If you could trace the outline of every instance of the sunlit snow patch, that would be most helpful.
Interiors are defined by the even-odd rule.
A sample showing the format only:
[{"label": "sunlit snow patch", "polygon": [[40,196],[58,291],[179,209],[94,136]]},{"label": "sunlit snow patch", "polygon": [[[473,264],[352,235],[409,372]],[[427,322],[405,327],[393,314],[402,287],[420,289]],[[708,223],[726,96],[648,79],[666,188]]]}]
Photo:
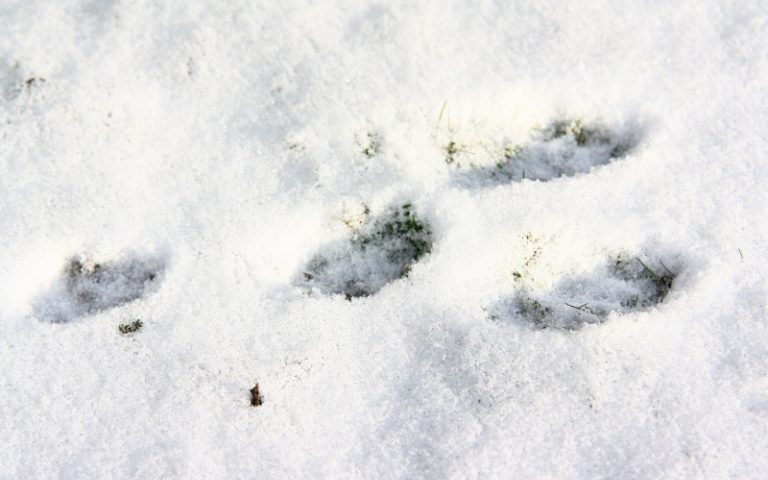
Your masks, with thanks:
[{"label": "sunlit snow patch", "polygon": [[405,204],[399,207],[393,207],[374,219],[366,222],[355,231],[351,238],[326,245],[309,261],[299,274],[295,284],[327,294],[341,294],[349,299],[374,294],[387,284],[406,275],[410,271],[411,266],[431,250],[432,236],[430,228],[426,221],[418,216],[411,204]]},{"label": "sunlit snow patch", "polygon": [[674,281],[682,267],[679,263],[666,264],[659,259],[652,261],[624,255],[614,257],[591,273],[566,277],[549,291],[539,295],[528,292],[521,292],[500,302],[492,308],[492,317],[501,320],[514,320],[539,328],[551,328],[575,330],[587,323],[601,323],[612,313],[627,313],[645,310],[661,303],[672,289]]},{"label": "sunlit snow patch", "polygon": [[57,323],[70,321],[79,317],[95,313],[125,304],[143,297],[157,288],[165,266],[162,260],[152,257],[128,257],[115,262],[97,263],[82,257],[74,257],[69,259],[62,273],[48,292],[41,297],[35,306],[35,312],[40,319]]}]

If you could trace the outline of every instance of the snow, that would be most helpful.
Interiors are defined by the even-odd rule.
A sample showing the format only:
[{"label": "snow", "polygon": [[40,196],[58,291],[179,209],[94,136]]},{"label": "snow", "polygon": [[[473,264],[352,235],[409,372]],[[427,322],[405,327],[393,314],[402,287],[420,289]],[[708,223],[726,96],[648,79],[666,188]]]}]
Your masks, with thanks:
[{"label": "snow", "polygon": [[[532,2],[455,1],[329,2],[0,0],[0,373],[0,478],[765,478],[768,471],[768,294],[766,154],[768,114],[768,8],[759,0]],[[355,240],[375,233],[388,213],[408,203],[426,228],[429,253],[400,255],[408,240],[390,239],[362,249]],[[319,254],[335,261],[314,283],[302,276]],[[536,299],[551,313],[526,317],[518,299]],[[639,261],[658,276],[675,276],[664,293]],[[249,390],[258,382],[264,404],[251,407]],[[622,255],[629,263],[623,277],[610,264]],[[142,320],[140,330],[122,335],[118,326]],[[344,296],[349,280],[368,287]]]}]

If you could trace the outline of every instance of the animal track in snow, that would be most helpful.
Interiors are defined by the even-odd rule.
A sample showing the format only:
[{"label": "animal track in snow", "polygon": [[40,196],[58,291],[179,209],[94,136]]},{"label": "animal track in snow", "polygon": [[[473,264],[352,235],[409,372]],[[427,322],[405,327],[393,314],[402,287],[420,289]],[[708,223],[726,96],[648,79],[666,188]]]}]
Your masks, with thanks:
[{"label": "animal track in snow", "polygon": [[129,257],[113,262],[98,263],[78,256],[69,259],[62,273],[51,288],[35,305],[35,310],[38,317],[44,320],[56,323],[66,322],[128,303],[141,298],[154,291],[158,288],[165,266],[161,259],[154,257]]},{"label": "animal track in snow", "polygon": [[6,61],[0,60],[0,100],[10,101],[16,98],[21,91],[21,79],[18,70],[18,66],[13,65],[9,65]]},{"label": "animal track in snow", "polygon": [[329,294],[342,294],[348,299],[372,295],[389,283],[407,275],[412,265],[430,251],[433,241],[429,224],[417,215],[411,203],[396,207],[392,207],[374,219],[366,221],[359,225],[349,225],[355,231],[351,238],[326,245],[321,251],[314,255],[297,277],[296,285]]},{"label": "animal track in snow", "polygon": [[[458,167],[454,174],[454,179],[460,186],[486,186],[520,181],[526,179],[545,181],[587,173],[594,167],[606,164],[623,157],[637,145],[639,138],[638,129],[610,129],[596,122],[588,123],[577,120],[556,120],[546,127],[535,130],[528,142],[519,145],[509,144],[505,146],[493,165],[477,165],[470,163],[469,167]],[[452,141],[445,147],[446,163],[463,165],[456,160],[462,152],[461,146]]]},{"label": "animal track in snow", "polygon": [[21,67],[18,63],[10,64],[0,58],[0,100],[12,101],[24,92],[29,92],[45,83],[45,79],[34,75],[25,77]]},{"label": "animal track in snow", "polygon": [[549,291],[539,295],[528,292],[521,292],[500,302],[492,308],[492,319],[515,319],[536,328],[549,328],[576,330],[588,323],[603,323],[611,313],[629,313],[648,309],[662,302],[673,287],[674,281],[683,267],[678,263],[671,263],[669,267],[660,259],[650,261],[624,255],[620,255],[610,259],[607,263],[597,268],[591,273],[566,277]]}]

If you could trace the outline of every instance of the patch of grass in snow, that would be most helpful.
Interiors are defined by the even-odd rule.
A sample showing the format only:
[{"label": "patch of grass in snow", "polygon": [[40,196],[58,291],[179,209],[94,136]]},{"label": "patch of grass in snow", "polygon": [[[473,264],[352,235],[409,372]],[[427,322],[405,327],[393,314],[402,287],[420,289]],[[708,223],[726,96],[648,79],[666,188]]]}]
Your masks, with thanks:
[{"label": "patch of grass in snow", "polygon": [[526,296],[522,296],[515,299],[514,305],[520,315],[526,318],[533,324],[537,326],[545,325],[546,320],[552,313],[551,308],[545,306],[537,300]]},{"label": "patch of grass in snow", "polygon": [[69,259],[60,276],[49,291],[36,302],[35,309],[39,318],[56,323],[70,321],[76,318],[106,310],[140,299],[157,288],[165,267],[164,262],[157,258],[130,257],[111,262],[95,262],[85,257],[77,256]]},{"label": "patch of grass in snow", "polygon": [[372,158],[376,156],[381,152],[382,144],[382,139],[380,133],[373,131],[368,131],[365,135],[358,139],[358,143],[361,149],[361,153],[367,158]]},{"label": "patch of grass in snow", "polygon": [[464,164],[471,164],[474,148],[478,146],[465,141],[464,137],[459,135],[460,130],[466,135],[466,129],[452,123],[448,117],[447,110],[447,100],[442,106],[436,122],[435,131],[433,135],[435,142],[439,145],[443,155],[443,159],[446,164],[460,169]]},{"label": "patch of grass in snow", "polygon": [[613,313],[622,314],[646,310],[663,302],[673,287],[674,281],[682,267],[676,262],[671,269],[659,258],[651,260],[625,254],[620,254],[609,258],[607,262],[588,274],[573,275],[564,278],[549,291],[537,294],[527,291],[521,291],[509,298],[501,301],[491,309],[493,319],[517,320],[536,328],[549,328],[575,330],[587,323],[602,323]]},{"label": "patch of grass in snow", "polygon": [[662,260],[657,260],[658,267],[651,269],[640,257],[630,258],[621,254],[611,259],[611,270],[615,277],[627,282],[641,282],[647,285],[647,295],[643,296],[636,295],[629,298],[622,304],[624,307],[633,309],[640,308],[646,308],[662,302],[671,290],[676,274],[666,266]]},{"label": "patch of grass in snow", "polygon": [[455,140],[451,139],[443,148],[445,155],[445,163],[449,165],[456,165],[458,169],[462,166],[458,160],[461,153],[466,153],[467,151],[466,147],[458,144]]},{"label": "patch of grass in snow", "polygon": [[303,287],[329,294],[342,294],[348,299],[370,295],[375,293],[387,284],[408,274],[413,264],[432,250],[432,234],[428,223],[416,213],[415,209],[411,204],[407,203],[400,206],[391,208],[374,219],[365,218],[364,223],[353,229],[353,234],[349,239],[331,244],[325,247],[310,260],[301,272],[296,284]]},{"label": "patch of grass in snow", "polygon": [[535,283],[539,268],[539,262],[545,247],[552,239],[532,232],[527,232],[520,236],[525,243],[526,253],[522,260],[515,270],[511,272],[512,279],[516,282]]}]

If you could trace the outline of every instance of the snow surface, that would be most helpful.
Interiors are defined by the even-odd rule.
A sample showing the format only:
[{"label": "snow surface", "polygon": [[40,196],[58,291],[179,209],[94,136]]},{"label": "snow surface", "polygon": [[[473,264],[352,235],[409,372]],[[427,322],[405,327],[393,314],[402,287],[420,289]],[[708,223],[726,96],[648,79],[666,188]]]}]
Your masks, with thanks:
[{"label": "snow surface", "polygon": [[[768,187],[768,6],[763,0],[597,1],[356,1],[0,0],[0,478],[766,478],[768,474]],[[342,245],[367,218],[411,203],[431,231],[431,250],[396,276],[377,249],[366,258],[378,291],[352,300],[295,281],[325,245]],[[650,285],[616,277],[606,265],[618,255],[641,260],[661,276],[665,264],[676,276],[658,304]],[[529,322],[519,311],[497,307],[521,295],[550,302],[556,317],[550,323]],[[623,134],[580,145],[577,132],[545,136],[560,122],[579,121]],[[561,303],[601,309],[600,319],[562,323],[563,316],[583,313]],[[535,180],[504,160],[519,154],[538,169]],[[252,408],[248,392],[258,381],[265,404]],[[486,181],[500,161],[509,181]],[[117,329],[138,319],[144,328],[124,336]],[[613,150],[626,137],[633,145]]]}]

